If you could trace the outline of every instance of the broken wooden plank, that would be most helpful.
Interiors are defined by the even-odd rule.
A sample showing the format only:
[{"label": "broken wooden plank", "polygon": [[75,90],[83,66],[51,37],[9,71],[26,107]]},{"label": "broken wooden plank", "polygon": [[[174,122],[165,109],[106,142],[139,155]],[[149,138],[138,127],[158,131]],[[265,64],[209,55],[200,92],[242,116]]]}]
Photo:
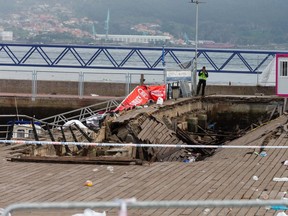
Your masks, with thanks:
[{"label": "broken wooden plank", "polygon": [[158,132],[154,129],[158,126],[159,123],[155,121],[154,124],[152,124],[150,133],[147,135],[147,139],[148,139],[150,143],[153,143],[154,139],[158,136]]},{"label": "broken wooden plank", "polygon": [[149,118],[145,118],[147,119],[143,122],[144,123],[140,125],[141,129],[143,130],[147,125],[150,121],[150,119]]},{"label": "broken wooden plank", "polygon": [[29,146],[26,144],[12,144],[14,145],[9,145],[3,148],[5,150],[15,150],[21,148]]},{"label": "broken wooden plank", "polygon": [[182,149],[176,148],[172,149],[171,149],[167,151],[163,154],[162,155],[158,155],[157,159],[160,161],[163,161],[161,160],[165,161],[169,161],[170,160],[165,160],[165,158],[169,157],[173,154],[179,151],[180,150]]},{"label": "broken wooden plank", "polygon": [[27,154],[31,152],[31,147],[29,147],[27,148],[14,150],[9,152],[9,154],[14,154],[18,153]]},{"label": "broken wooden plank", "polygon": [[153,123],[154,122],[149,119],[149,122],[145,128],[139,133],[137,137],[139,140],[143,140],[143,138],[145,134],[147,131],[148,129],[149,131],[150,127]]},{"label": "broken wooden plank", "polygon": [[123,165],[142,165],[144,161],[137,159],[128,158],[122,157],[97,157],[93,158],[89,157],[50,157],[30,156],[22,156],[18,158],[13,157],[11,160],[13,162],[33,162],[54,163],[72,163],[93,164],[113,164],[118,165],[116,164]]},{"label": "broken wooden plank", "polygon": [[155,125],[155,122],[152,120],[150,120],[150,121],[147,126],[146,126],[144,130],[145,132],[142,134],[141,139],[143,141],[147,139],[147,136],[152,132],[150,131],[154,128],[151,126]]},{"label": "broken wooden plank", "polygon": [[160,134],[158,130],[159,130],[159,129],[162,125],[162,123],[158,123],[151,133],[151,135],[149,139],[150,143],[155,143],[155,140],[157,139],[160,140],[158,138]]},{"label": "broken wooden plank", "polygon": [[144,156],[143,149],[144,148],[141,147],[137,148],[139,157],[140,160],[144,160]]}]

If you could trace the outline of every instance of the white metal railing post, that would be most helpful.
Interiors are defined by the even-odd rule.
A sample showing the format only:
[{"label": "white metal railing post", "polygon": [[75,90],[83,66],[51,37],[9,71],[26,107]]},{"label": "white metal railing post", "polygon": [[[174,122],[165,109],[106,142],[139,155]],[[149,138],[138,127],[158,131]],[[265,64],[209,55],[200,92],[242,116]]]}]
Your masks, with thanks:
[{"label": "white metal railing post", "polygon": [[78,91],[78,94],[80,99],[84,98],[83,97],[84,87],[84,74],[81,70],[79,73]]},{"label": "white metal railing post", "polygon": [[32,72],[32,101],[36,101],[35,100],[37,93],[37,72],[38,71],[34,70]]},{"label": "white metal railing post", "polygon": [[127,72],[125,78],[126,76],[126,81],[125,96],[127,96],[129,94],[130,90],[131,79],[131,75],[128,71],[128,74]]}]

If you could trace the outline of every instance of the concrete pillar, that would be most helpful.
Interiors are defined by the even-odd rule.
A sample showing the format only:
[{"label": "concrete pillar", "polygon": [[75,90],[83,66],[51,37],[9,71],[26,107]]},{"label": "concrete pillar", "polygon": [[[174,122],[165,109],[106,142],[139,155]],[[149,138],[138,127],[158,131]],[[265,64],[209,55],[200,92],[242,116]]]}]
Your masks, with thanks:
[{"label": "concrete pillar", "polygon": [[188,127],[188,131],[191,132],[197,133],[198,131],[198,118],[194,116],[189,116],[187,120]]},{"label": "concrete pillar", "polygon": [[198,117],[198,125],[204,130],[208,129],[207,128],[207,114],[199,114]]}]

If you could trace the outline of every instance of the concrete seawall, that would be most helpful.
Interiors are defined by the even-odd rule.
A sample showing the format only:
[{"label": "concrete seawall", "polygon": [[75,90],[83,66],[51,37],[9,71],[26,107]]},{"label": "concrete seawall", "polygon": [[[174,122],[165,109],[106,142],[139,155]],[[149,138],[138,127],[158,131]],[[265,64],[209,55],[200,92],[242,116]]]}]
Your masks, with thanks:
[{"label": "concrete seawall", "polygon": [[[125,95],[125,91],[126,87],[125,83],[99,83],[85,82],[83,86],[83,96],[79,98],[79,91],[78,82],[48,81],[37,81],[37,93],[32,101],[32,81],[26,80],[0,80],[0,107],[1,105],[0,114],[14,114],[18,113],[32,116],[34,115],[44,117],[49,116],[83,107],[113,99],[115,99],[120,102]],[[206,91],[206,95],[260,95],[275,95],[275,87],[237,86],[224,86],[208,85]],[[129,89],[133,89],[137,84],[132,84]]]},{"label": "concrete seawall", "polygon": [[[215,94],[228,95],[226,94],[235,95],[253,95],[261,93],[265,95],[275,95],[275,87],[249,86],[245,86],[213,85],[209,85],[209,82],[205,90],[207,95]],[[79,82],[63,81],[37,81],[37,94],[56,95],[70,95],[77,96],[79,91]],[[91,94],[95,94],[101,96],[107,96],[120,97],[125,96],[126,83],[106,83],[84,82],[83,89],[83,95],[87,96],[91,96]],[[32,94],[32,81],[28,80],[0,80],[0,93],[17,93]],[[130,89],[132,89],[138,84],[131,84]]]},{"label": "concrete seawall", "polygon": [[[37,81],[37,94],[58,95],[78,95],[79,89],[79,82],[63,81]],[[83,88],[83,95],[88,95],[95,94],[103,96],[113,96],[117,97],[125,95],[125,84],[121,83],[103,83],[85,82]],[[0,80],[0,92],[5,93],[17,93],[32,94],[32,80]]]}]

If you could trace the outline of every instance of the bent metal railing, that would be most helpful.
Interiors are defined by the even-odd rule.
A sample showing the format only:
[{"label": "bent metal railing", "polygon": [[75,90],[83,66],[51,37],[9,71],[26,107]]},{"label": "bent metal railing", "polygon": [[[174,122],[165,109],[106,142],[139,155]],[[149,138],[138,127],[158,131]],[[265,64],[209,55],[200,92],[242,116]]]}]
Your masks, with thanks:
[{"label": "bent metal railing", "polygon": [[[165,61],[167,67],[177,67],[182,68],[185,63],[193,60],[195,56],[195,48],[151,47],[135,47],[113,46],[90,46],[68,45],[55,45],[33,44],[0,44],[0,66],[42,67],[57,68],[73,68],[100,69],[135,70],[147,70],[156,71],[163,70],[163,62]],[[197,53],[199,65],[207,65],[211,72],[232,73],[249,73],[260,72],[274,57],[276,53],[288,53],[288,51],[243,50],[237,49],[198,49]]]},{"label": "bent metal railing", "polygon": [[[33,121],[41,123],[41,127],[44,128],[48,124],[52,129],[55,128],[59,127],[63,125],[67,122],[71,120],[79,120],[80,122],[84,122],[87,118],[97,114],[99,112],[108,112],[116,108],[119,104],[117,100],[115,99],[111,99],[111,100],[103,102],[80,108],[63,113],[58,114],[56,115],[41,119],[36,119],[32,117],[25,115],[0,115],[0,142],[4,140],[3,139],[7,140],[10,134],[11,126],[12,124],[13,126],[13,121],[19,120],[24,121],[32,122],[32,119]],[[120,100],[124,99],[120,97],[119,100]]]},{"label": "bent metal railing", "polygon": [[[62,125],[67,122],[71,120],[79,120],[80,122],[84,122],[87,117],[90,117],[97,114],[97,113],[101,111],[104,112],[108,112],[115,108],[120,104],[115,100],[113,99],[108,101],[102,102],[88,106],[80,108],[63,113],[58,114],[56,115],[41,119],[40,121],[45,122],[47,122],[53,125],[52,128],[56,127],[56,125]],[[121,97],[117,100],[122,100],[123,98]]]}]

